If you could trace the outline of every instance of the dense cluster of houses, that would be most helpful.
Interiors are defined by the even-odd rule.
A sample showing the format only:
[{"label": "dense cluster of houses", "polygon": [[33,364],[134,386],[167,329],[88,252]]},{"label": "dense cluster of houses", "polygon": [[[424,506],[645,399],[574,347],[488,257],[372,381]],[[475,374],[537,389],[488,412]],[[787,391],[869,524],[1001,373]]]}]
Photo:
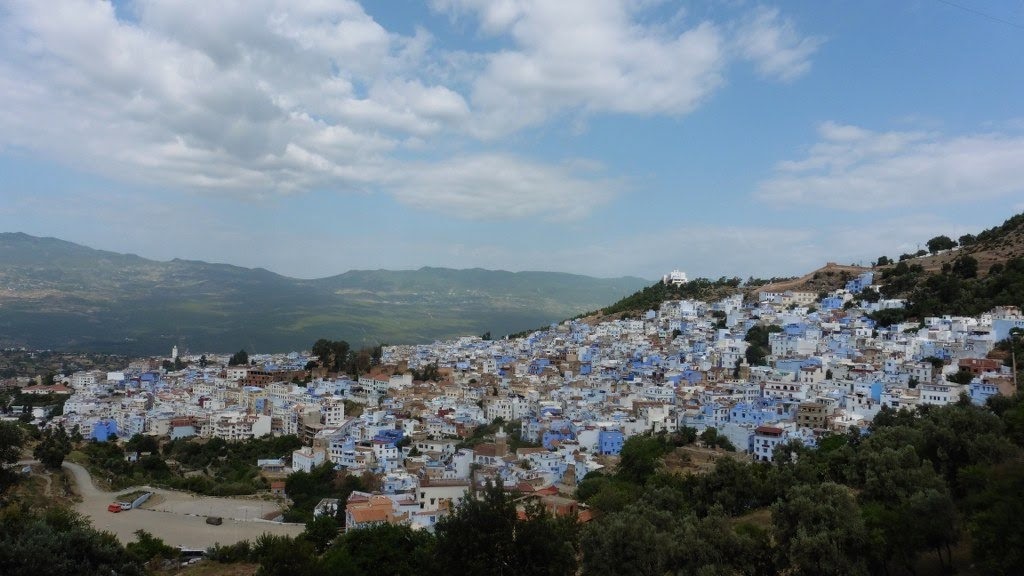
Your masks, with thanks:
[{"label": "dense cluster of houses", "polygon": [[[380,364],[356,379],[320,372],[306,382],[307,353],[255,356],[251,365],[226,367],[226,358],[211,357],[209,366],[165,373],[154,360],[138,360],[119,373],[76,373],[61,380],[70,393],[60,422],[100,441],[142,433],[171,438],[199,437],[232,440],[294,433],[306,445],[274,464],[297,472],[328,462],[354,473],[371,473],[379,480],[379,492],[355,492],[348,502],[322,501],[317,513],[334,513],[343,507],[349,528],[380,522],[407,522],[427,529],[463,498],[473,484],[489,480],[542,499],[552,509],[571,510],[576,504],[564,497],[585,475],[606,465],[632,435],[693,428],[699,433],[711,428],[753,459],[770,461],[777,446],[795,440],[812,446],[824,433],[865,427],[883,406],[911,409],[960,401],[963,395],[976,403],[1013,389],[1012,371],[985,355],[1015,327],[1024,326],[1020,310],[1005,307],[977,317],[938,317],[879,328],[866,313],[903,304],[899,301],[858,302],[855,296],[874,283],[869,271],[829,294],[763,291],[751,302],[738,295],[715,302],[669,301],[635,318],[599,322],[567,321],[521,338],[492,340],[470,337],[430,344],[385,347]],[[779,327],[769,337],[768,365],[748,366],[746,333],[756,325]],[[487,442],[464,446],[479,427],[504,422]],[[437,381],[420,382],[411,375],[436,364]],[[511,449],[509,430],[515,431],[526,448]],[[672,281],[685,282],[685,275],[673,271]]]}]

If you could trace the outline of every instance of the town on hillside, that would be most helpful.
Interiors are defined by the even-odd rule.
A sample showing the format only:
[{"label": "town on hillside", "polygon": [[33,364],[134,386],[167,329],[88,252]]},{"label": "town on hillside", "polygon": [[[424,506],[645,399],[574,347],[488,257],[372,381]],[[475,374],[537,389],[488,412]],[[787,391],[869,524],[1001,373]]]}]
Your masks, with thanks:
[{"label": "town on hillside", "polygon": [[[829,293],[761,291],[753,299],[735,295],[713,302],[670,300],[636,318],[592,322],[568,320],[522,337],[493,340],[471,337],[431,344],[383,347],[368,369],[356,378],[328,371],[327,363],[307,352],[234,357],[209,355],[135,360],[117,372],[88,371],[58,376],[49,385],[22,379],[7,381],[25,394],[66,395],[61,414],[36,406],[30,417],[40,427],[59,427],[100,443],[142,436],[165,442],[191,438],[230,441],[293,435],[302,445],[257,464],[274,478],[324,465],[374,479],[374,490],[353,490],[345,502],[327,498],[317,502],[312,515],[343,515],[347,531],[387,521],[429,530],[475,489],[489,482],[538,499],[554,512],[589,515],[573,498],[575,487],[590,473],[613,465],[626,440],[634,436],[692,429],[715,454],[734,450],[738,456],[770,463],[778,447],[795,441],[813,447],[824,434],[865,430],[882,408],[910,410],[965,401],[981,405],[992,396],[1016,391],[1012,368],[988,354],[1016,328],[1024,328],[1024,316],[1014,307],[1001,307],[976,317],[935,317],[880,328],[867,314],[903,306],[902,300],[859,301],[856,296],[880,288],[869,270]],[[685,284],[685,274],[674,270],[664,280]],[[283,481],[271,483],[281,493]]]}]

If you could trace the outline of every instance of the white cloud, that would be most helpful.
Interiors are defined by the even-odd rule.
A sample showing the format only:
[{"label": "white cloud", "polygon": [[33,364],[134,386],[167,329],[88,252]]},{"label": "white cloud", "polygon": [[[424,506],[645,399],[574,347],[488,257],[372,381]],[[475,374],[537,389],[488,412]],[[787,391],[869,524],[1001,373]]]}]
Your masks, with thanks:
[{"label": "white cloud", "polygon": [[819,127],[820,140],[803,159],[780,163],[773,176],[759,185],[756,196],[766,202],[788,204],[808,203],[841,210],[864,211],[887,207],[961,202],[1018,194],[1024,191],[1024,136],[996,133],[948,136],[932,132],[873,132],[862,128],[827,122]]},{"label": "white cloud", "polygon": [[749,15],[740,23],[735,33],[735,46],[742,57],[755,63],[759,72],[762,76],[785,81],[791,81],[807,73],[812,65],[810,59],[823,42],[823,38],[811,36],[803,37],[797,32],[791,19],[781,16],[779,10],[761,7]]},{"label": "white cloud", "polygon": [[[90,0],[11,1],[0,11],[0,149],[22,150],[118,180],[158,184],[167,188],[259,197],[321,189],[391,193],[403,202],[469,218],[550,214],[577,219],[616,193],[617,180],[550,161],[546,163],[482,146],[474,137],[505,134],[569,111],[579,118],[598,113],[683,115],[693,110],[721,85],[730,55],[724,33],[731,25],[673,19],[656,25],[643,23],[651,4],[612,0],[564,1],[437,2],[437,8],[478,18],[483,33],[511,39],[509,50],[447,52],[426,29],[400,35],[381,26],[356,1],[227,0],[223,2],[138,0],[130,5],[131,19],[120,18],[111,3]],[[766,49],[792,50],[802,44],[789,22],[774,13],[761,28],[778,27],[777,41]],[[440,157],[452,150],[458,158],[434,163],[421,156]]]},{"label": "white cloud", "polygon": [[578,219],[609,200],[613,192],[613,183],[594,174],[594,167],[570,163],[560,166],[545,165],[506,155],[485,155],[454,158],[444,162],[409,167],[395,178],[391,187],[399,200],[409,205],[465,217],[472,216],[493,219],[517,218],[538,215],[547,220],[567,220]]},{"label": "white cloud", "polygon": [[723,83],[724,54],[722,32],[711,22],[692,23],[689,28],[669,31],[639,23],[629,3],[616,0],[557,1],[532,0],[491,2],[480,0],[449,0],[435,2],[435,7],[456,15],[475,14],[484,33],[510,36],[515,48],[488,54],[486,67],[472,85],[472,103],[481,116],[473,127],[478,135],[493,136],[537,124],[562,111],[577,110],[589,113],[600,112],[682,115],[691,111]]},{"label": "white cloud", "polygon": [[792,21],[782,16],[777,10],[759,9],[735,23],[687,20],[684,10],[650,24],[642,17],[662,2],[632,2],[625,0],[434,0],[434,8],[458,18],[464,15],[476,16],[482,33],[510,39],[513,46],[487,54],[485,67],[472,83],[471,101],[478,114],[472,129],[479,136],[492,137],[543,123],[551,117],[566,112],[681,116],[691,112],[724,84],[726,69],[731,60],[741,58],[755,61],[764,76],[789,82],[810,69],[810,58],[822,40],[799,35]]}]

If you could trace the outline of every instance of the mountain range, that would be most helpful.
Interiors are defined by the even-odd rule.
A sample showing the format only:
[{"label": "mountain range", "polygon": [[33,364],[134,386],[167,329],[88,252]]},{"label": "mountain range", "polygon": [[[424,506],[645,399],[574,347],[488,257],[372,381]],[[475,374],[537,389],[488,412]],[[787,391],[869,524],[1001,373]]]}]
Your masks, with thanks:
[{"label": "mountain range", "polygon": [[0,347],[92,351],[132,354],[166,354],[174,344],[183,350],[268,352],[308,348],[317,338],[344,339],[355,345],[413,343],[489,332],[497,336],[543,325],[604,306],[650,283],[637,277],[605,279],[555,272],[511,272],[480,269],[358,270],[314,280],[294,279],[265,270],[187,260],[155,261],[132,255],[98,250],[54,238],[40,238],[21,233],[0,233]]}]

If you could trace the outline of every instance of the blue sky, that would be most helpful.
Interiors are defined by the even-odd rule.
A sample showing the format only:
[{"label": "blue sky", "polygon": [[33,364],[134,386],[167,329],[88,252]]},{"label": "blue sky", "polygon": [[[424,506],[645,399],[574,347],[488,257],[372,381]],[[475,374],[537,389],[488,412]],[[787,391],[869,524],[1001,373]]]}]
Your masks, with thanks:
[{"label": "blue sky", "polygon": [[15,2],[0,4],[0,231],[23,231],[156,259],[185,258],[259,267],[306,279],[365,268],[476,267],[655,278],[677,267],[693,277],[800,275],[829,261],[862,262],[913,250],[933,235],[978,232],[1024,209],[1024,2],[984,0],[745,2],[455,0],[366,2],[225,1]]}]

